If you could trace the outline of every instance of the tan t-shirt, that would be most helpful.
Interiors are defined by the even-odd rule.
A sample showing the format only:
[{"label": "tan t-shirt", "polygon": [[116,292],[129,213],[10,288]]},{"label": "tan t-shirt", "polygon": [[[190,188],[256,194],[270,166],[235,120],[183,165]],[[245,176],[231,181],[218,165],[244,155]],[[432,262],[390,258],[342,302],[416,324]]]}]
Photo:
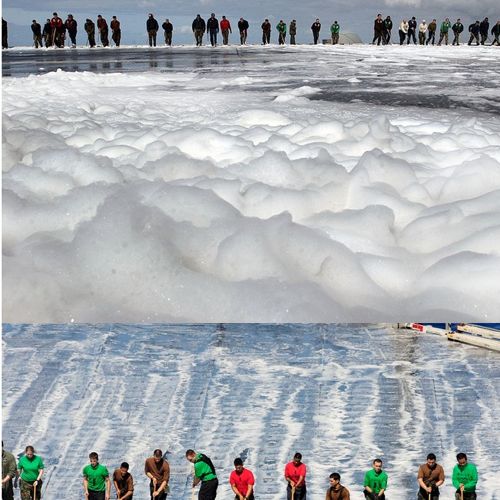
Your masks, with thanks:
[{"label": "tan t-shirt", "polygon": [[418,475],[418,479],[423,479],[424,483],[428,486],[431,482],[435,483],[439,481],[444,481],[445,477],[443,467],[438,464],[432,469],[425,463],[419,467]]},{"label": "tan t-shirt", "polygon": [[170,468],[168,463],[164,458],[157,464],[153,456],[145,460],[145,474],[151,473],[153,477],[157,480],[159,486],[164,480],[168,484],[170,473]]}]

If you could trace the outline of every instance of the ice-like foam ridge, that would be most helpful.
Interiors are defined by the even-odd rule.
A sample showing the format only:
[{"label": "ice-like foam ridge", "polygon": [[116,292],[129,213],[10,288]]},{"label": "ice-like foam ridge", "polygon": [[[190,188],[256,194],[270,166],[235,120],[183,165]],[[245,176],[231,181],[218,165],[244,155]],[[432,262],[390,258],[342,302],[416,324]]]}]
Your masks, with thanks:
[{"label": "ice-like foam ridge", "polygon": [[4,321],[48,322],[81,321],[359,321],[400,320],[405,316],[441,320],[446,317],[488,320],[498,313],[500,289],[500,120],[492,114],[459,111],[397,107],[310,100],[317,92],[307,82],[292,89],[248,91],[251,81],[236,72],[224,74],[225,87],[209,72],[122,74],[58,73],[3,80],[4,257]]}]

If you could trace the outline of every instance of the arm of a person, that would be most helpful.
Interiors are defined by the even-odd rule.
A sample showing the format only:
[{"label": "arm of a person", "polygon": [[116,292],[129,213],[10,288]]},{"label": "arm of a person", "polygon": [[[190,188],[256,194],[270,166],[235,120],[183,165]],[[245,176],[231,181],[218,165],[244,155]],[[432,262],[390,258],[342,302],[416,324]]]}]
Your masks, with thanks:
[{"label": "arm of a person", "polygon": [[37,478],[34,483],[36,485],[38,485],[38,483],[41,479],[43,477],[44,469],[42,468],[43,469],[39,469]]},{"label": "arm of a person", "polygon": [[231,488],[234,493],[238,498],[242,499],[242,495],[241,494],[236,487],[236,485],[235,484],[231,484]]},{"label": "arm of a person", "polygon": [[245,497],[246,498],[247,498],[252,494],[253,490],[253,484],[249,484],[247,490]]},{"label": "arm of a person", "polygon": [[370,486],[369,485],[369,478],[368,473],[366,473],[364,479],[364,487],[367,492],[372,493],[372,490]]},{"label": "arm of a person", "polygon": [[109,499],[110,497],[111,486],[111,482],[109,476],[106,476],[105,480],[106,484],[106,499]]},{"label": "arm of a person", "polygon": [[438,480],[436,482],[436,487],[440,487],[443,484],[445,479],[444,470],[445,469],[441,468],[439,474]]},{"label": "arm of a person", "polygon": [[453,470],[452,477],[452,482],[453,486],[457,489],[460,487],[460,483],[458,479],[458,471],[456,466]]},{"label": "arm of a person", "polygon": [[300,475],[295,485],[296,487],[300,487],[304,481],[304,476]]},{"label": "arm of a person", "polygon": [[122,499],[120,498],[124,498],[120,496],[120,489],[116,480],[113,479],[113,484],[117,494],[117,498]]},{"label": "arm of a person", "polygon": [[83,481],[84,490],[85,496],[87,496],[89,495],[88,488],[88,480],[86,476],[84,476]]}]

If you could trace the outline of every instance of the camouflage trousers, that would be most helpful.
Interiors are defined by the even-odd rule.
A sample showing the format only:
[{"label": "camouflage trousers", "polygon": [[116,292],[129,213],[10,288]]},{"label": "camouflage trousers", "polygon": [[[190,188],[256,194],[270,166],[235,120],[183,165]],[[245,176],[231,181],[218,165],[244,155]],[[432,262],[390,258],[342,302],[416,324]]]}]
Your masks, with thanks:
[{"label": "camouflage trousers", "polygon": [[[32,500],[33,498],[34,489],[33,485],[29,482],[21,480],[20,485],[21,500]],[[37,486],[36,489],[36,498],[39,499],[41,495],[42,481],[39,481]]]}]

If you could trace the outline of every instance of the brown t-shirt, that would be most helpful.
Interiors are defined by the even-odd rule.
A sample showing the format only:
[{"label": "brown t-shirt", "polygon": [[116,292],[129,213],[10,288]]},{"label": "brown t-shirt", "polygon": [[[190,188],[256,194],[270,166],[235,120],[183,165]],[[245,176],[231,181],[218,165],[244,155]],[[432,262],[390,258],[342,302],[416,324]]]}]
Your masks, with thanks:
[{"label": "brown t-shirt", "polygon": [[124,476],[119,468],[114,471],[113,476],[113,481],[117,483],[120,492],[120,496],[124,495],[125,493],[134,491],[133,480],[132,475],[129,473],[127,473]]},{"label": "brown t-shirt", "polygon": [[444,475],[444,471],[442,466],[438,464],[432,469],[425,463],[419,467],[418,475],[418,479],[423,479],[424,483],[428,485],[432,482],[434,484],[439,481],[444,481],[445,476]]},{"label": "brown t-shirt", "polygon": [[350,500],[350,493],[349,491],[346,487],[342,486],[339,488],[334,490],[331,486],[326,493],[326,499],[324,500]]},{"label": "brown t-shirt", "polygon": [[159,485],[164,481],[168,484],[170,474],[170,470],[168,462],[164,458],[158,463],[156,463],[154,457],[151,457],[145,460],[145,474],[151,473],[153,477],[157,480]]}]

